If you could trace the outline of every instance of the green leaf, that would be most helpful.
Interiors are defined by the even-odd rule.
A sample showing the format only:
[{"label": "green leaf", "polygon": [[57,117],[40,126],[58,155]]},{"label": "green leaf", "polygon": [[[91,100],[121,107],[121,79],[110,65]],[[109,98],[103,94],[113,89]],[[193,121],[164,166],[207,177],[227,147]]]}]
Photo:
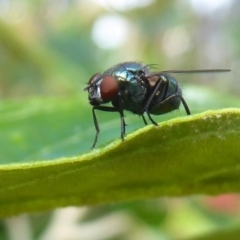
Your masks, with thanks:
[{"label": "green leaf", "polygon": [[62,206],[73,205],[86,205],[116,202],[137,199],[153,198],[163,196],[182,196],[194,194],[218,194],[228,192],[238,192],[240,188],[239,176],[240,172],[239,152],[240,140],[240,109],[231,109],[210,111],[192,116],[173,119],[162,123],[159,127],[147,126],[127,136],[124,142],[117,140],[101,149],[97,149],[77,157],[63,158],[57,160],[5,165],[0,165],[0,216],[2,217],[29,211],[40,211]]}]

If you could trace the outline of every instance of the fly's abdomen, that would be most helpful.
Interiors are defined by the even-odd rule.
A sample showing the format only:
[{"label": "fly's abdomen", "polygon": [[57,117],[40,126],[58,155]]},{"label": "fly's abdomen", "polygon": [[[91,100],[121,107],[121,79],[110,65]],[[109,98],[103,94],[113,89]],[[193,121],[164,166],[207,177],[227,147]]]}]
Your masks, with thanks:
[{"label": "fly's abdomen", "polygon": [[150,107],[150,111],[149,111],[151,114],[158,115],[164,114],[175,110],[180,108],[179,107],[181,102],[181,100],[179,96],[182,96],[182,90],[180,86],[176,80],[172,76],[168,75],[164,76],[167,78],[167,85],[165,90],[165,94],[160,94],[155,97]]}]

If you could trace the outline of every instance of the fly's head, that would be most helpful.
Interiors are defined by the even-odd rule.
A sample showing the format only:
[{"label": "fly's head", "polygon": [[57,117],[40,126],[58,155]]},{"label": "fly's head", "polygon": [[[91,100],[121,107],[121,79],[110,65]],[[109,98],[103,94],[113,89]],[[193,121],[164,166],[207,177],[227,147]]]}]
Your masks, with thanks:
[{"label": "fly's head", "polygon": [[116,78],[114,76],[110,75],[104,75],[100,73],[95,73],[90,79],[87,85],[83,90],[88,91],[88,95],[89,101],[91,105],[96,106],[109,102],[113,100],[117,97],[119,89],[118,82]]}]

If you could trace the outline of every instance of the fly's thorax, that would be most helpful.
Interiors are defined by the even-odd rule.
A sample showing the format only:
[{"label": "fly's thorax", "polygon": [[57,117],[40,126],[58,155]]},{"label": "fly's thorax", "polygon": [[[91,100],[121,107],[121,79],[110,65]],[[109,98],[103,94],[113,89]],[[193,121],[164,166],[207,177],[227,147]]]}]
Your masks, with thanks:
[{"label": "fly's thorax", "polygon": [[148,88],[147,84],[144,81],[137,79],[133,74],[130,79],[129,75],[127,81],[126,79],[118,78],[119,88],[119,90],[123,105],[124,109],[125,109],[132,112],[137,114],[141,112],[142,105],[145,99],[147,92]]},{"label": "fly's thorax", "polygon": [[125,62],[123,63],[117,64],[110,68],[106,70],[103,74],[110,75],[118,75],[118,76],[122,75],[123,78],[127,79],[128,77],[128,73],[136,73],[140,71],[147,75],[150,73],[150,69],[149,66],[140,62]]}]

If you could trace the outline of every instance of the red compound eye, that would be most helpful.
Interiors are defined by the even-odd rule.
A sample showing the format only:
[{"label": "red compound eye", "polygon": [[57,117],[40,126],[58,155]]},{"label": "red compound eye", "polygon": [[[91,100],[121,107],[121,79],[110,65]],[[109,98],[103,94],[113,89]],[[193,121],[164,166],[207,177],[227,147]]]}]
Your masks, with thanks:
[{"label": "red compound eye", "polygon": [[101,95],[103,101],[110,101],[114,99],[117,95],[118,91],[118,85],[117,81],[113,76],[107,75],[108,76],[104,76],[102,81],[100,85],[100,89]]}]

